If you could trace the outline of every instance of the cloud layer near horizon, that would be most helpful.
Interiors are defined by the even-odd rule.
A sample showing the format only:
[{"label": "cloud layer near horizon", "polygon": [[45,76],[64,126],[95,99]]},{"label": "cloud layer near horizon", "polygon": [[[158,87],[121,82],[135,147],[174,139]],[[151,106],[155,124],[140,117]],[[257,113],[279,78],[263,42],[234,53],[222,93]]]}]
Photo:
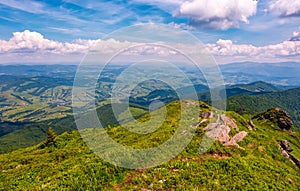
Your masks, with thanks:
[{"label": "cloud layer near horizon", "polygon": [[[13,33],[13,37],[8,40],[0,40],[0,55],[1,63],[6,63],[21,60],[25,57],[30,58],[27,62],[37,61],[38,62],[55,62],[58,60],[61,62],[79,62],[83,55],[94,48],[101,49],[101,53],[113,52],[117,49],[137,44],[136,42],[118,41],[113,39],[103,40],[81,40],[79,39],[72,42],[60,42],[48,39],[38,32],[32,32],[28,30],[24,30],[26,31]],[[236,44],[230,40],[219,39],[216,43],[206,44],[207,49],[216,57],[218,61],[222,63],[227,62],[250,61],[284,61],[295,60],[296,57],[300,57],[300,42],[297,38],[300,32],[294,32],[294,38],[291,39],[278,44],[262,46],[256,46],[244,44]],[[153,50],[148,47],[144,48],[141,47],[132,52],[132,56],[150,54],[148,53],[168,56],[171,52],[164,52],[160,49]],[[52,57],[57,59],[52,60],[46,59]]]}]

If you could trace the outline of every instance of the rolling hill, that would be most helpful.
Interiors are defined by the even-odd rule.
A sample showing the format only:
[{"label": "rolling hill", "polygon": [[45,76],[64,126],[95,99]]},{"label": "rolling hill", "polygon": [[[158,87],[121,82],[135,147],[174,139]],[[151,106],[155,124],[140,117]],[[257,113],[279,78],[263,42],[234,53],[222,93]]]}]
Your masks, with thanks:
[{"label": "rolling hill", "polygon": [[[25,147],[31,146],[40,142],[47,137],[45,133],[50,126],[59,134],[77,129],[74,119],[73,115],[69,115],[63,118],[58,118],[40,122],[36,122],[24,123],[20,122],[16,123],[10,122],[4,122],[0,123],[0,153],[3,153]],[[111,104],[100,106],[96,110],[100,121],[103,127],[112,126],[118,125],[127,121],[131,116],[127,116],[125,111],[128,109],[126,104],[122,103],[115,104],[117,110],[115,111],[112,110]],[[131,104],[129,109],[133,117],[137,118],[142,115],[148,112],[145,108],[137,105]],[[82,115],[87,115],[90,113],[88,112]]]},{"label": "rolling hill", "polygon": [[228,110],[235,111],[241,114],[256,114],[264,111],[270,108],[274,107],[278,107],[288,111],[293,118],[296,128],[300,130],[300,88],[291,89],[279,92],[275,92],[261,95],[237,95],[232,97],[228,99]]}]

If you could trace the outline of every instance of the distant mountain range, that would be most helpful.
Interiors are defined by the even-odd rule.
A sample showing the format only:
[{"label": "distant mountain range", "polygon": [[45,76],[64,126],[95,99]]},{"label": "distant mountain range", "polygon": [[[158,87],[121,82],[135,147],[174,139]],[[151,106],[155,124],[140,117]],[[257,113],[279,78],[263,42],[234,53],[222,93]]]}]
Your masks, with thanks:
[{"label": "distant mountain range", "polygon": [[[257,81],[262,81],[270,83],[278,86],[289,87],[287,88],[295,87],[299,87],[300,83],[298,79],[300,78],[300,63],[298,62],[267,63],[247,62],[242,62],[240,63],[235,63],[219,65],[221,71],[224,77],[226,84],[230,84],[249,83]],[[62,77],[74,77],[76,72],[77,66],[75,65],[42,65],[0,65],[0,75],[25,76],[39,76]],[[194,71],[187,69],[182,70],[187,70],[190,74]],[[120,71],[116,68],[114,70],[118,72]]]},{"label": "distant mountain range", "polygon": [[244,63],[234,63],[230,64],[220,65],[220,68],[224,77],[226,83],[232,84],[243,83],[250,83],[256,81],[262,81],[270,83],[275,85],[289,88],[296,87],[300,87],[300,80],[299,82],[300,74],[300,63],[296,62],[271,63],[242,62]]}]

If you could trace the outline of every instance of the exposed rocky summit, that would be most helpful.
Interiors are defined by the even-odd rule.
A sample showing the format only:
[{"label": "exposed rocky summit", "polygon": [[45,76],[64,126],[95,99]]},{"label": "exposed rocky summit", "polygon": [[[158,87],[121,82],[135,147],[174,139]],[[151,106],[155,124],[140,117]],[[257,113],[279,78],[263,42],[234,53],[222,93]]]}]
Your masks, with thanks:
[{"label": "exposed rocky summit", "polygon": [[292,118],[291,118],[290,114],[280,108],[272,108],[263,113],[257,115],[252,118],[252,119],[263,120],[268,120],[273,123],[275,123],[279,129],[284,130],[289,130],[292,128],[293,124]]}]

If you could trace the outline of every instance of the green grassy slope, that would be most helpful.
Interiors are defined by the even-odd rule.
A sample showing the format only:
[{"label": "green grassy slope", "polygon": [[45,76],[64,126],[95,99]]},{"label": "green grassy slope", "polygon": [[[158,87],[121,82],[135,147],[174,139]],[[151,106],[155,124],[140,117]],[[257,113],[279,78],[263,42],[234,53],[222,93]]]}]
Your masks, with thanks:
[{"label": "green grassy slope", "polygon": [[[195,129],[196,133],[189,145],[175,158],[159,166],[146,169],[130,170],[114,166],[97,157],[84,143],[77,131],[62,134],[56,138],[56,146],[52,146],[43,148],[38,145],[0,155],[0,190],[298,190],[300,186],[300,169],[282,156],[278,148],[278,140],[288,140],[294,150],[291,153],[300,158],[300,138],[299,133],[293,131],[289,132],[281,131],[271,127],[270,123],[262,121],[253,121],[256,125],[256,130],[251,131],[246,128],[246,119],[233,112],[227,112],[227,116],[234,118],[240,131],[248,131],[248,136],[238,144],[246,150],[235,147],[225,147],[216,141],[214,145],[203,155],[199,155],[199,145],[204,134],[203,125]],[[146,135],[138,135],[130,133],[119,126],[106,128],[107,133],[117,141],[135,148],[145,148],[159,145],[171,136],[178,121],[179,102],[173,102],[167,106],[168,115],[163,126],[153,133]],[[147,121],[150,115],[146,114],[138,121]]]}]

